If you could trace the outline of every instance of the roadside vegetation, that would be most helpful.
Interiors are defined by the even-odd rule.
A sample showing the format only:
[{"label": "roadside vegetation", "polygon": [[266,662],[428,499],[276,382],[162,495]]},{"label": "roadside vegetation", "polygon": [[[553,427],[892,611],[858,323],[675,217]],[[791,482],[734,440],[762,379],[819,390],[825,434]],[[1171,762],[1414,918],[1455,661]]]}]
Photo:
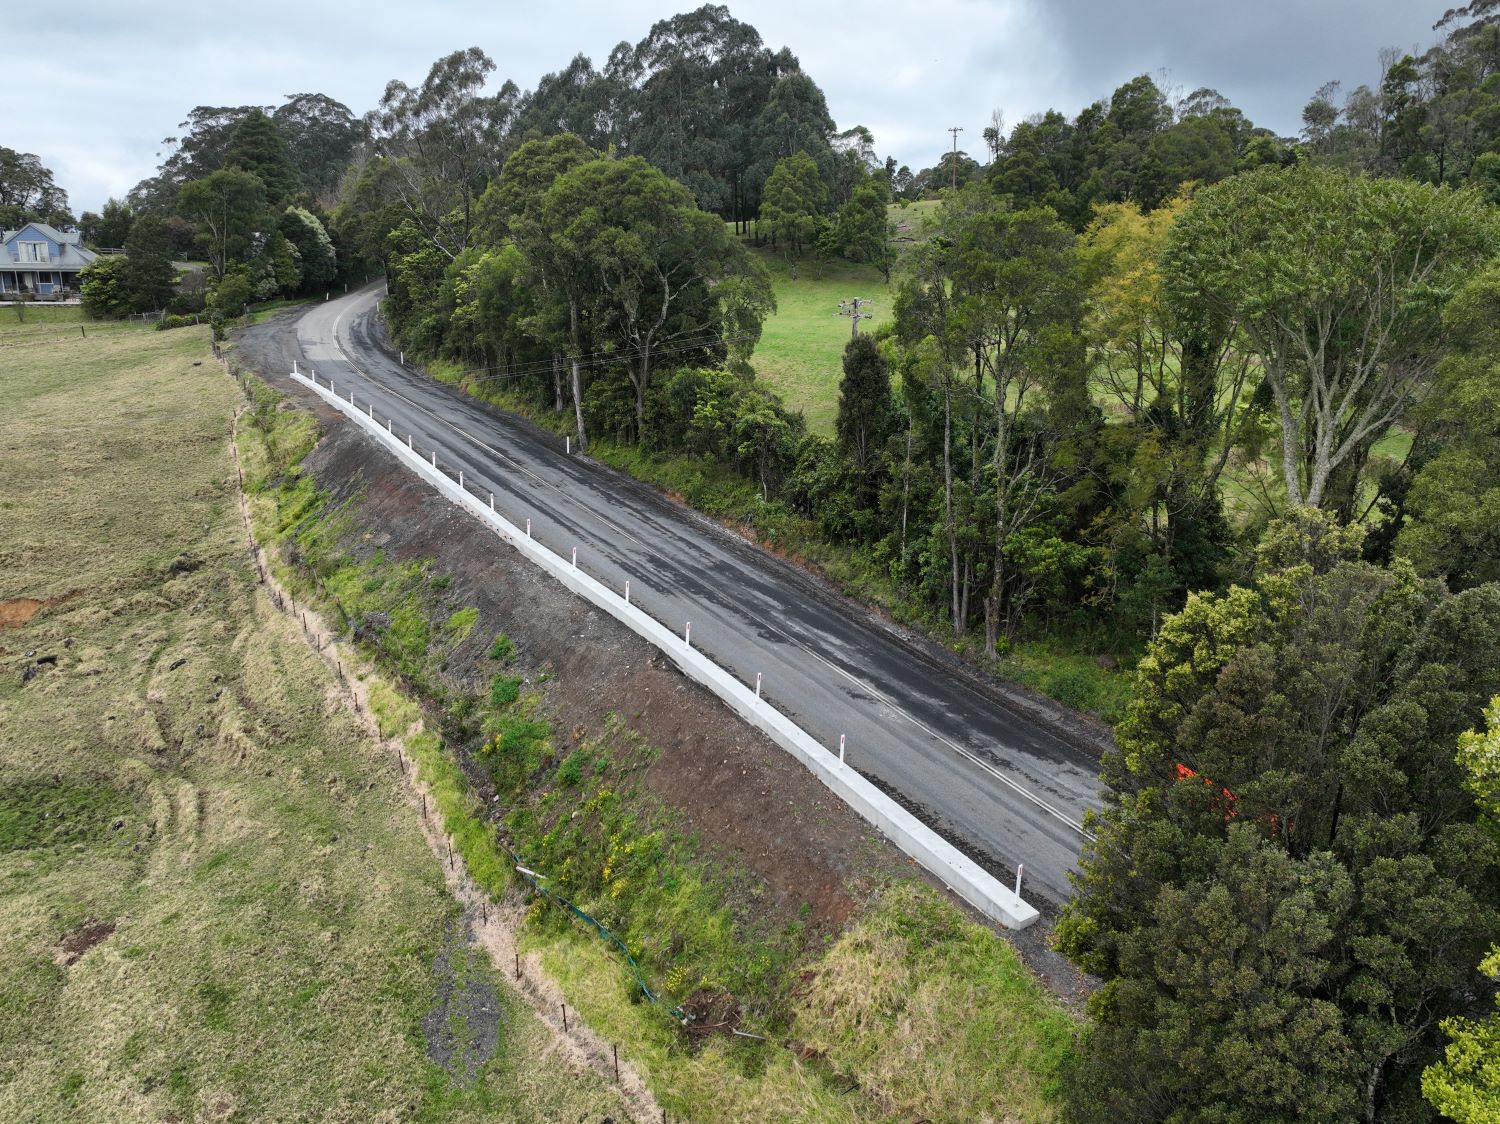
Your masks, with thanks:
[{"label": "roadside vegetation", "polygon": [[193,1119],[595,1119],[620,1110],[605,1082],[576,1072],[558,1056],[549,1032],[466,944],[456,910],[386,751],[362,730],[298,628],[258,593],[238,509],[227,427],[241,395],[209,357],[207,329],[165,334],[137,331],[0,353],[0,441],[7,450],[0,579],[0,1116],[10,1120]]}]

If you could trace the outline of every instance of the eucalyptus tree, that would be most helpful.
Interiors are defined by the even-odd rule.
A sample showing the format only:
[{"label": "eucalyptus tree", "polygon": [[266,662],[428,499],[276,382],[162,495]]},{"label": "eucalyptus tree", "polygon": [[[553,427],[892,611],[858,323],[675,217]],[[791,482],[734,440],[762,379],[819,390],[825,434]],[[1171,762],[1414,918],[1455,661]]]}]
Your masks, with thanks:
[{"label": "eucalyptus tree", "polygon": [[224,155],[225,166],[252,173],[260,179],[265,188],[268,201],[272,206],[283,206],[301,189],[301,177],[293,163],[287,142],[274,121],[261,110],[256,108],[243,116],[235,126]]},{"label": "eucalyptus tree", "polygon": [[1396,179],[1365,179],[1324,167],[1261,168],[1200,191],[1172,228],[1161,262],[1170,302],[1187,314],[1202,309],[1239,324],[1272,392],[1281,429],[1281,469],[1289,506],[1327,507],[1351,519],[1358,479],[1374,445],[1424,392],[1443,350],[1442,308],[1458,281],[1500,249],[1500,220],[1477,196]]},{"label": "eucalyptus tree", "polygon": [[436,60],[420,87],[414,88],[396,79],[387,84],[378,108],[365,117],[376,151],[386,159],[387,184],[409,220],[448,258],[455,258],[468,245],[473,231],[475,204],[503,162],[519,89],[508,80],[493,96],[482,93],[495,64],[482,50],[474,46]]},{"label": "eucalyptus tree", "polygon": [[256,175],[239,169],[225,168],[184,184],[179,193],[177,208],[182,215],[197,224],[199,242],[204,248],[216,279],[222,280],[231,262],[246,260],[254,247],[255,235],[271,229],[265,187]]},{"label": "eucalyptus tree", "polygon": [[668,353],[679,363],[712,356],[719,351],[748,356],[765,315],[774,307],[769,278],[716,216],[698,208],[690,191],[639,157],[583,163],[558,177],[542,199],[542,225],[549,235],[548,257],[570,281],[570,323],[575,323],[584,302],[600,332],[614,337],[626,358],[625,369],[634,388],[637,439],[644,428],[646,399],[657,364]]},{"label": "eucalyptus tree", "polygon": [[1049,445],[1054,435],[1039,418],[1029,417],[1040,400],[1066,393],[1061,383],[1081,374],[1080,329],[1083,289],[1074,233],[1047,207],[1015,211],[998,202],[972,209],[953,229],[947,278],[954,291],[949,329],[974,361],[976,393],[988,385],[992,403],[990,443],[994,508],[991,583],[985,602],[985,651],[994,654],[1001,631],[1009,635],[1016,623],[1008,613],[1009,575],[1007,554],[1012,538],[1039,516],[1050,485]]},{"label": "eucalyptus tree", "polygon": [[270,115],[287,145],[291,160],[299,175],[302,186],[320,200],[329,200],[336,195],[341,178],[354,159],[357,147],[367,138],[364,123],[343,103],[322,93],[301,93],[290,97]]}]

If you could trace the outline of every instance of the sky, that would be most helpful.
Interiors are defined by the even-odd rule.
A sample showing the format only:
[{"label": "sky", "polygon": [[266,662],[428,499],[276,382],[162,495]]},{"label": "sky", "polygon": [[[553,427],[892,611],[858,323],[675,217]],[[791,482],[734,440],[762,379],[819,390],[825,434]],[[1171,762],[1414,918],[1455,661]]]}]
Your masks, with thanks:
[{"label": "sky", "polygon": [[[729,4],[732,15],[755,26],[771,48],[789,47],[823,90],[840,129],[861,123],[874,133],[877,151],[916,169],[935,163],[949,144],[948,127],[961,125],[960,147],[982,156],[982,132],[997,109],[1008,126],[1053,107],[1071,116],[1139,73],[1182,93],[1213,86],[1257,123],[1289,136],[1298,132],[1301,106],[1324,81],[1341,79],[1346,90],[1377,80],[1380,48],[1425,49],[1449,0],[925,0],[865,0],[858,4],[811,0],[759,0]],[[51,26],[33,6],[30,29],[6,34],[8,94],[0,103],[0,145],[38,155],[69,195],[74,213],[95,210],[153,172],[165,150],[162,144],[195,105],[278,104],[293,93],[325,92],[360,114],[373,106],[390,78],[418,84],[435,58],[477,44],[497,62],[496,81],[509,77],[525,90],[582,51],[600,65],[616,43],[641,39],[654,21],[691,8],[691,0],[558,0],[548,3],[363,0],[260,0],[255,4],[173,0],[74,0]]]}]

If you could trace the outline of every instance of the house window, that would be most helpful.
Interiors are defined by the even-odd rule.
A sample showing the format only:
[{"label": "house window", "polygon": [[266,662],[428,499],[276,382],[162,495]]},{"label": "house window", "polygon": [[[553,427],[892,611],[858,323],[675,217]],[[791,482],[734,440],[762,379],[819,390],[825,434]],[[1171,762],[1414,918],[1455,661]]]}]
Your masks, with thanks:
[{"label": "house window", "polygon": [[20,252],[20,261],[25,262],[46,262],[50,260],[48,243],[44,242],[19,242]]}]

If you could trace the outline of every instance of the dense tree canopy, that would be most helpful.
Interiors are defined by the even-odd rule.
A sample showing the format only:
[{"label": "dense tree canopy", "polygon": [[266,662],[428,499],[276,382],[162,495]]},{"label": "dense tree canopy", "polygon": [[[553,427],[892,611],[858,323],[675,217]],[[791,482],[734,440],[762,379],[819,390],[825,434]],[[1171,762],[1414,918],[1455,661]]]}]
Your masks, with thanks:
[{"label": "dense tree canopy", "polygon": [[1193,597],[1165,626],[1140,667],[1137,697],[1104,764],[1109,793],[1060,934],[1067,953],[1107,982],[1091,1006],[1099,1019],[1077,1105],[1082,1119],[1283,1119],[1424,1118],[1417,1077],[1436,1052],[1435,1021],[1459,1010],[1497,923],[1497,840],[1482,827],[1452,748],[1500,685],[1500,586],[1483,586],[1455,596],[1400,567],[1386,571],[1354,559],[1360,535],[1307,508],[1266,536],[1255,586]]},{"label": "dense tree canopy", "polygon": [[1500,249],[1500,220],[1473,196],[1394,179],[1366,179],[1331,170],[1305,167],[1247,173],[1200,192],[1173,228],[1164,259],[1171,297],[1182,309],[1207,308],[1240,327],[1263,366],[1280,421],[1282,478],[1290,505],[1330,506],[1351,517],[1356,481],[1372,447],[1405,412],[1430,379],[1440,353],[1443,301],[1460,279]]},{"label": "dense tree canopy", "polygon": [[0,227],[15,228],[28,221],[40,221],[64,228],[71,227],[74,221],[69,209],[67,193],[54,182],[53,174],[35,155],[0,146]]}]

